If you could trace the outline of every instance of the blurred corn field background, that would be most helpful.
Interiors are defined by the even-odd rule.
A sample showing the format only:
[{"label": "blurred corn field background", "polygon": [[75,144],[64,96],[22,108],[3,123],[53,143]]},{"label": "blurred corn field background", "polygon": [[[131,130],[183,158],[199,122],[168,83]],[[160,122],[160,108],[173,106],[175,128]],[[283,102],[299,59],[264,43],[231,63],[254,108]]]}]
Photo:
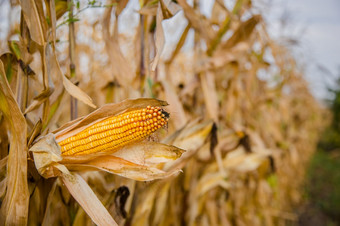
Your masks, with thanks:
[{"label": "blurred corn field background", "polygon": [[169,172],[174,169],[181,170],[162,179],[145,182],[125,178],[124,170],[120,176],[101,171],[86,171],[80,173],[118,225],[295,225],[298,221],[296,209],[302,201],[301,188],[309,159],[316,149],[319,132],[329,123],[330,113],[321,107],[310,93],[303,75],[289,51],[268,36],[266,22],[253,5],[251,0],[236,0],[227,6],[222,0],[215,0],[210,18],[203,14],[204,1],[168,0],[114,0],[110,1],[44,0],[11,0],[9,31],[0,44],[1,103],[0,122],[0,176],[1,224],[56,225],[92,225],[93,221],[73,197],[68,184],[57,176],[45,179],[37,167],[36,159],[29,150],[38,139],[73,119],[91,113],[96,106],[100,107],[107,103],[118,103],[124,100],[145,97],[167,101],[170,105],[164,108],[171,114],[166,128],[147,138],[150,142],[157,141],[186,150],[173,164],[161,164],[162,169]]}]

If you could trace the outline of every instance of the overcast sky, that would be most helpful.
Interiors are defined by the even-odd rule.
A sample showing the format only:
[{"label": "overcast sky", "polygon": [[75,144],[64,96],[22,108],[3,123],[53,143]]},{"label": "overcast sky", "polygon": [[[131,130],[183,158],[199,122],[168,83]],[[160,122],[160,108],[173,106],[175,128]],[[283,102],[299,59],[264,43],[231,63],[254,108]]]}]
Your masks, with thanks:
[{"label": "overcast sky", "polygon": [[[298,45],[293,47],[296,58],[304,64],[305,68],[305,76],[310,85],[310,89],[315,96],[320,99],[330,96],[326,87],[334,85],[335,78],[340,76],[340,0],[267,0],[270,5],[270,9],[265,15],[269,25],[269,30],[273,36],[277,37],[283,33],[298,39]],[[283,30],[280,22],[282,18],[288,18],[288,23],[287,28]],[[327,70],[320,70],[320,66]]]}]

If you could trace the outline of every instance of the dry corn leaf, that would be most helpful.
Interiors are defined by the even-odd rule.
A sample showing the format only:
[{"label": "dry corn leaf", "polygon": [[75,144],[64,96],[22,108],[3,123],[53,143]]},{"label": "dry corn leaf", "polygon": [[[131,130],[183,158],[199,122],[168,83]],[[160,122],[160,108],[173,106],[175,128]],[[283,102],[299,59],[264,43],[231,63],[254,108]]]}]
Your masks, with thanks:
[{"label": "dry corn leaf", "polygon": [[45,1],[48,7],[48,9],[47,9],[51,18],[51,22],[50,20],[51,26],[51,37],[48,39],[53,41],[53,46],[55,46],[56,40],[56,23],[57,19],[56,10],[56,1],[59,1],[57,0],[55,1]]},{"label": "dry corn leaf", "polygon": [[237,29],[229,39],[219,47],[222,49],[229,49],[233,47],[237,44],[241,42],[245,42],[249,38],[256,26],[261,20],[261,16],[259,15],[255,15],[246,21],[241,23]]},{"label": "dry corn leaf", "polygon": [[96,107],[93,103],[91,98],[83,91],[69,80],[66,77],[62,72],[60,67],[59,62],[55,53],[51,48],[50,46],[46,46],[46,50],[45,48],[46,53],[47,65],[49,65],[49,67],[47,67],[49,74],[58,74],[62,80],[63,82],[64,87],[69,94],[75,98],[81,101],[89,106],[93,108],[97,108]]},{"label": "dry corn leaf", "polygon": [[94,223],[98,225],[118,225],[113,219],[107,210],[100,201],[94,193],[89,186],[79,174],[74,173],[70,173],[66,174],[64,173],[61,178],[63,182],[68,189],[68,190],[85,211],[91,218]]},{"label": "dry corn leaf", "polygon": [[170,112],[174,112],[176,115],[174,116],[176,119],[174,123],[174,127],[177,129],[182,128],[187,122],[187,118],[184,111],[183,107],[180,101],[179,97],[173,87],[168,81],[164,80],[163,79],[162,83],[165,93],[166,98],[170,104],[169,108],[170,110]]},{"label": "dry corn leaf", "polygon": [[118,3],[116,7],[116,11],[115,12],[116,16],[119,16],[125,8],[129,1],[130,0],[121,0],[119,1],[118,2]]},{"label": "dry corn leaf", "polygon": [[6,189],[6,193],[1,206],[1,216],[0,218],[1,224],[12,225],[23,225],[27,224],[28,208],[29,197],[27,181],[27,151],[26,136],[27,126],[26,121],[19,107],[9,86],[6,76],[2,61],[0,61],[0,109],[7,123],[10,133],[10,148],[7,162]]},{"label": "dry corn leaf", "polygon": [[174,162],[165,165],[164,169],[167,170],[181,169],[196,153],[205,143],[209,137],[213,136],[212,133],[214,123],[211,120],[199,123],[195,121],[186,125],[186,126],[179,130],[178,130],[170,136],[164,139],[163,142],[169,144],[174,145],[182,149],[186,150],[182,157],[178,159]]},{"label": "dry corn leaf", "polygon": [[62,17],[65,13],[66,11],[67,13],[68,6],[67,1],[63,0],[55,0],[55,11],[56,19],[58,19]]},{"label": "dry corn leaf", "polygon": [[213,122],[210,120],[200,122],[196,120],[189,123],[185,126],[163,140],[164,143],[171,144],[179,147],[188,151],[183,155],[187,155],[191,152],[195,151],[204,144],[209,136],[212,130],[213,126]]},{"label": "dry corn leaf", "polygon": [[[155,42],[156,48],[156,55],[153,60],[151,67],[152,71],[155,71],[157,65],[164,48],[165,40],[164,32],[162,22],[164,18],[161,7],[161,3],[159,2],[157,11],[156,22]],[[159,0],[161,1],[163,0]]]},{"label": "dry corn leaf", "polygon": [[165,40],[164,31],[162,23],[163,20],[166,19],[170,18],[177,13],[180,9],[177,5],[170,0],[159,0],[156,18],[156,30],[155,35],[156,55],[153,60],[151,67],[153,71],[155,70],[160,58],[164,48]]},{"label": "dry corn leaf", "polygon": [[166,217],[164,214],[166,211],[168,207],[168,202],[170,185],[172,185],[169,183],[165,183],[159,190],[159,192],[156,198],[154,206],[155,212],[154,220],[152,223],[155,225],[159,225],[162,219]]},{"label": "dry corn leaf", "polygon": [[235,170],[241,172],[250,172],[257,169],[263,162],[268,160],[268,154],[258,153],[246,153],[242,148],[238,148],[238,149],[228,154],[223,160],[223,167],[227,169],[230,169]]},{"label": "dry corn leaf", "polygon": [[186,1],[187,0],[178,0],[178,3],[182,8],[186,17],[187,18],[191,25],[202,37],[204,39],[208,42],[207,43],[211,42],[214,38],[216,32],[213,29],[206,17],[193,9]]},{"label": "dry corn leaf", "polygon": [[219,102],[216,90],[215,81],[215,80],[214,76],[212,72],[208,71],[200,76],[201,80],[201,84],[205,101],[205,103],[207,107],[208,116],[216,122],[218,122],[218,111],[219,105],[218,107]]},{"label": "dry corn leaf", "polygon": [[53,92],[53,89],[49,89],[45,90],[33,99],[32,103],[27,107],[24,113],[25,114],[34,110],[41,106],[44,101],[46,101],[46,99],[50,97],[50,96]]},{"label": "dry corn leaf", "polygon": [[30,69],[29,68],[29,64],[32,62],[33,58],[31,54],[30,54],[25,46],[25,41],[23,41],[22,39],[19,41],[10,41],[9,44],[10,49],[13,54],[20,63],[21,60],[23,64],[21,66],[22,70],[32,71],[29,73],[34,74],[34,72]]},{"label": "dry corn leaf", "polygon": [[236,62],[237,58],[235,55],[234,51],[227,51],[229,52],[223,51],[217,51],[219,52],[215,52],[212,57],[202,59],[196,63],[195,70],[196,73],[203,73],[206,71],[212,71],[217,69],[222,68],[226,66],[226,64],[233,62]]},{"label": "dry corn leaf", "polygon": [[157,14],[158,4],[154,2],[147,2],[147,4],[142,7],[138,12],[139,14],[144,15],[156,16]]},{"label": "dry corn leaf", "polygon": [[43,33],[43,37],[46,43],[47,39],[49,24],[48,20],[46,20],[46,18],[45,14],[47,14],[47,12],[45,12],[47,6],[45,0],[35,0],[34,2],[36,6],[37,12],[39,17],[39,21],[42,28]]},{"label": "dry corn leaf", "polygon": [[[52,216],[57,216],[54,214],[52,214],[53,212],[52,208],[53,209],[52,205],[54,205],[58,203],[57,201],[53,200],[55,191],[57,186],[57,182],[55,181],[52,186],[52,187],[49,192],[46,202],[46,208],[45,213],[43,218],[42,223],[43,226],[47,225],[51,225],[53,222]],[[59,208],[59,212],[60,214],[60,210]]]},{"label": "dry corn leaf", "polygon": [[162,170],[164,163],[172,161],[180,157],[183,151],[175,147],[157,143],[144,143],[144,142],[127,146],[112,154],[102,156],[86,161],[79,163],[72,163],[71,158],[67,158],[64,160],[66,167],[73,171],[92,170],[101,170],[116,174],[124,177],[140,181],[147,181],[167,177],[179,171],[177,170],[169,171],[167,172]]},{"label": "dry corn leaf", "polygon": [[[44,35],[46,32],[43,28],[43,27],[42,23],[45,21],[41,21],[36,3],[36,1],[32,0],[22,0],[21,3],[21,7],[23,11],[26,23],[29,28],[32,40],[39,44],[41,46],[45,45],[45,39]],[[40,2],[40,1],[41,0],[37,1]]]},{"label": "dry corn leaf", "polygon": [[223,1],[221,0],[216,0],[214,3],[212,10],[211,17],[211,22],[215,24],[220,24],[230,13],[230,12],[226,6],[225,8]]},{"label": "dry corn leaf", "polygon": [[118,17],[116,17],[113,35],[110,34],[110,27],[111,13],[112,7],[106,9],[103,21],[103,36],[105,43],[107,52],[111,63],[112,71],[113,76],[117,79],[119,83],[125,87],[130,87],[131,96],[133,96],[133,89],[131,89],[131,85],[133,80],[135,76],[132,69],[130,64],[123,54],[120,47],[119,43],[118,34]]},{"label": "dry corn leaf", "polygon": [[6,185],[7,183],[6,172],[7,174],[6,170],[8,158],[7,156],[0,160],[0,200],[2,201],[4,196],[6,192]]},{"label": "dry corn leaf", "polygon": [[196,196],[201,196],[210,190],[218,186],[219,186],[227,190],[229,189],[231,185],[227,180],[226,176],[221,174],[218,172],[215,172],[211,173],[207,173],[203,175],[202,176],[199,180],[196,186],[196,188],[194,192]]},{"label": "dry corn leaf", "polygon": [[157,192],[160,186],[162,186],[158,183],[152,183],[147,191],[145,190],[140,194],[138,199],[142,199],[140,203],[134,213],[134,217],[132,220],[132,225],[149,225],[149,219],[152,209],[153,203],[158,192]]},{"label": "dry corn leaf", "polygon": [[170,58],[166,61],[166,64],[170,65],[178,54],[185,43],[187,37],[191,27],[190,23],[189,23],[184,30],[177,44],[175,49],[172,53]]}]

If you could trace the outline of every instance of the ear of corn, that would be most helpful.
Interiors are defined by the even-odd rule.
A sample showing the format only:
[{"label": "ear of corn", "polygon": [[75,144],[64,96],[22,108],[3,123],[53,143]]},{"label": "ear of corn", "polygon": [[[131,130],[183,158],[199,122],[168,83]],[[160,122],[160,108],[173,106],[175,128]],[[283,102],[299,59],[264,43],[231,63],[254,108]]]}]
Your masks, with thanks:
[{"label": "ear of corn", "polygon": [[72,136],[58,143],[61,147],[62,155],[66,156],[75,155],[83,155],[87,154],[114,150],[119,148],[132,142],[140,141],[150,135],[158,129],[164,126],[167,122],[169,117],[168,113],[159,107],[151,107],[149,106],[145,108],[131,111],[115,116],[111,117],[99,122]]}]

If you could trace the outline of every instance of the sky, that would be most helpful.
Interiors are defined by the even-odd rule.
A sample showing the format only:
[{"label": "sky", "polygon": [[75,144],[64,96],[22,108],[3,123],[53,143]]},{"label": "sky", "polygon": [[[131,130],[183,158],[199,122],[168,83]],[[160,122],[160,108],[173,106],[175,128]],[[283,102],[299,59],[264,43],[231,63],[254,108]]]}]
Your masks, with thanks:
[{"label": "sky", "polygon": [[[274,38],[278,38],[283,35],[292,37],[298,39],[298,44],[292,47],[295,56],[299,63],[304,67],[305,73],[305,77],[309,84],[311,92],[319,99],[323,99],[331,97],[326,87],[334,87],[335,79],[340,77],[340,0],[268,0],[270,7],[267,14],[264,15],[269,26],[269,32]],[[284,29],[282,26],[282,18],[286,18],[287,24]]]},{"label": "sky", "polygon": [[[311,92],[317,99],[321,100],[331,98],[327,88],[334,88],[335,79],[340,77],[340,0],[253,0],[252,3],[255,9],[253,13],[261,12],[267,24],[268,33],[277,41],[287,44],[288,39],[298,41],[293,45],[289,45],[298,63],[303,71]],[[206,16],[210,16],[211,9],[214,1],[206,0],[200,0],[201,4],[201,9]],[[235,0],[223,0],[230,9],[233,5]]]}]

